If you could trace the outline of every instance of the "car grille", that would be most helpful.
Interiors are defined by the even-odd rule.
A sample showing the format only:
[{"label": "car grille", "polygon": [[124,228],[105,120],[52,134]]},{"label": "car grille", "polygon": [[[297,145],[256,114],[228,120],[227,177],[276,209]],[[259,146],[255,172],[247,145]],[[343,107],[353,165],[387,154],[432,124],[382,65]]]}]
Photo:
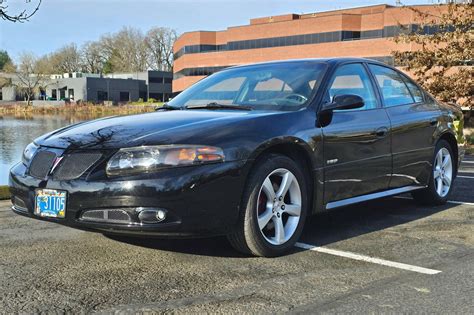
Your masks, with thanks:
[{"label": "car grille", "polygon": [[121,223],[124,224],[128,224],[132,222],[132,220],[128,212],[124,210],[118,209],[106,209],[102,210],[87,210],[81,215],[81,219],[85,221],[96,222]]},{"label": "car grille", "polygon": [[[70,180],[78,178],[81,176],[103,157],[101,153],[93,152],[95,153],[72,153],[64,155],[58,166],[53,171],[53,176],[54,180]],[[57,156],[61,156],[59,152],[45,150],[37,153],[34,157],[29,168],[29,174],[34,177],[40,179],[46,179],[54,164]]]},{"label": "car grille", "polygon": [[39,151],[34,157],[30,165],[29,172],[30,175],[37,178],[42,179],[46,178],[50,170],[53,165],[56,155],[54,152],[46,151]]},{"label": "car grille", "polygon": [[57,168],[54,172],[53,177],[56,180],[70,180],[75,179],[80,177],[102,157],[102,154],[98,153],[74,153],[72,154],[66,154],[61,162]]}]

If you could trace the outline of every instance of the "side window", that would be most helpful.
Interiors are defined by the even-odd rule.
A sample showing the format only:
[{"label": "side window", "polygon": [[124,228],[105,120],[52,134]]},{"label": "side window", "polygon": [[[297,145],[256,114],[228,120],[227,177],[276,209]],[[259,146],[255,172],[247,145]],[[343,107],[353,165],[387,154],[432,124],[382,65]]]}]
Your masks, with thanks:
[{"label": "side window", "polygon": [[415,102],[420,103],[418,102],[423,102],[424,100],[423,94],[419,87],[417,86],[407,78],[405,77],[403,77],[404,81],[405,82],[415,101]]},{"label": "side window", "polygon": [[374,91],[369,77],[365,69],[362,64],[356,63],[355,64],[341,65],[336,71],[329,89],[328,92],[329,101],[333,100],[334,96],[346,94],[351,94],[360,96],[364,101],[364,107],[357,110],[363,110],[372,109],[377,107],[377,103]]},{"label": "side window", "polygon": [[411,94],[403,80],[399,74],[395,71],[391,69],[381,66],[370,64],[369,67],[375,76],[377,83],[380,88],[384,102],[385,107],[389,107],[401,105],[410,104],[415,102]]}]

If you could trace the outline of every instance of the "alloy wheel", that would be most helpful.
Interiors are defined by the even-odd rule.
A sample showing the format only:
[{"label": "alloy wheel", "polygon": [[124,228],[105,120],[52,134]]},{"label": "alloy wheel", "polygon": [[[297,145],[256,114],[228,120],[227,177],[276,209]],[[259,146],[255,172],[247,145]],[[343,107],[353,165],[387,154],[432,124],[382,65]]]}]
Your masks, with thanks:
[{"label": "alloy wheel", "polygon": [[301,214],[302,196],[300,186],[297,179],[293,173],[286,169],[282,168],[275,170],[268,175],[261,186],[258,197],[257,212],[258,226],[262,234],[266,241],[273,245],[281,245],[288,241],[294,234],[298,226],[300,220]]},{"label": "alloy wheel", "polygon": [[453,168],[452,161],[450,153],[447,149],[443,147],[437,152],[435,159],[433,174],[436,193],[441,197],[445,197],[449,193],[452,181],[453,173]]}]

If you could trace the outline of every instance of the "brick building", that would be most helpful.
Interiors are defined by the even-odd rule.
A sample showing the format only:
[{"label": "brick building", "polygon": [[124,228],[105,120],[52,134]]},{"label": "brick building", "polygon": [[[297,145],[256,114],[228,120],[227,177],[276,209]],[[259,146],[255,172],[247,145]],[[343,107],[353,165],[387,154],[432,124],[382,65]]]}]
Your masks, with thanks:
[{"label": "brick building", "polygon": [[[401,31],[413,31],[419,27],[418,14],[409,8],[392,6],[383,4],[371,6],[306,14],[291,14],[251,19],[249,25],[230,27],[222,31],[198,31],[185,33],[179,37],[174,46],[174,71],[173,92],[179,92],[206,76],[229,66],[274,60],[323,57],[364,57],[376,59],[391,64],[393,60],[390,55],[393,50],[411,50],[417,48],[410,44],[397,44],[391,39]],[[412,6],[418,10],[439,15],[445,7],[432,5]],[[428,28],[423,31],[429,33],[436,32],[435,28]]]}]

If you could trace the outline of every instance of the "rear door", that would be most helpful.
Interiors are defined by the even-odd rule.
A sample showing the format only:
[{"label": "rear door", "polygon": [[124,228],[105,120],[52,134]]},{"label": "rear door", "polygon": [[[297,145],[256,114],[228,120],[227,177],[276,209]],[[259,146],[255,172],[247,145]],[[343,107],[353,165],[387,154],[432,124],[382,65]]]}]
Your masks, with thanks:
[{"label": "rear door", "polygon": [[392,131],[393,174],[390,184],[390,188],[395,188],[410,185],[427,184],[430,175],[434,148],[435,133],[437,126],[440,111],[436,103],[429,98],[425,98],[424,94],[417,85],[404,75],[390,68],[381,65],[369,64],[369,68],[375,77],[382,98],[383,104],[391,121]]},{"label": "rear door", "polygon": [[359,95],[364,101],[364,107],[356,110],[337,110],[333,112],[331,121],[322,128],[325,167],[324,168],[324,196],[325,203],[336,201],[387,189],[389,184],[392,168],[390,138],[390,122],[386,112],[379,103],[373,82],[365,65],[361,63],[342,64],[336,69],[327,89],[324,102],[331,102],[335,95],[350,94]]}]

